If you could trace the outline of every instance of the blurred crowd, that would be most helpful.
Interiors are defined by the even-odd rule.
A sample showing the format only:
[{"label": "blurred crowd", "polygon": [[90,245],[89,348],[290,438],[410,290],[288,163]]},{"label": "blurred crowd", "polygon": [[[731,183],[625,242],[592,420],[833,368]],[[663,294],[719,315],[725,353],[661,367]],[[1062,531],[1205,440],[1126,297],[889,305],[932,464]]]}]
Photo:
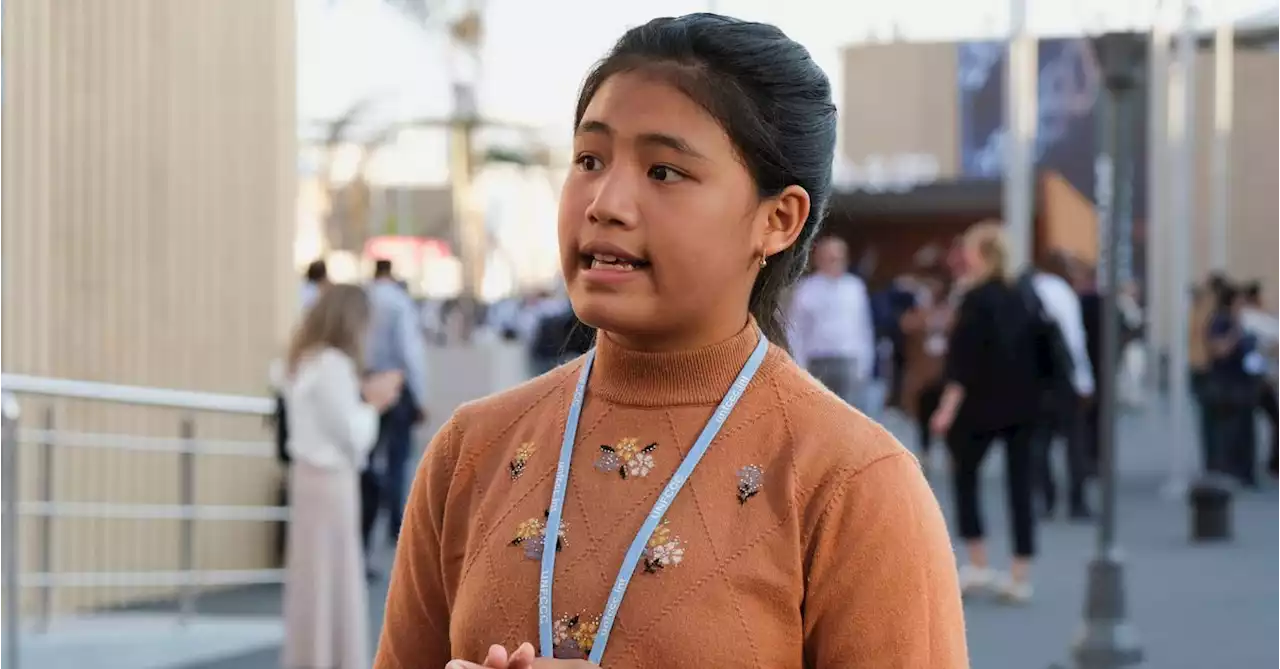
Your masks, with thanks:
[{"label": "blurred crowd", "polygon": [[[916,427],[915,449],[932,476],[950,476],[957,533],[966,547],[960,582],[966,593],[986,590],[1013,604],[1031,599],[1030,563],[1035,553],[1035,523],[1060,511],[1078,522],[1093,517],[1087,487],[1097,475],[1099,408],[1111,391],[1122,408],[1138,409],[1147,401],[1145,322],[1140,289],[1134,281],[1123,282],[1116,295],[1119,342],[1114,383],[1101,383],[1103,307],[1094,265],[1057,251],[1033,267],[1013,272],[999,221],[979,223],[954,240],[945,253],[918,253],[913,268],[876,288],[851,268],[848,245],[836,236],[819,240],[814,249],[811,273],[797,284],[787,303],[791,356],[832,392],[872,417],[898,411]],[[311,550],[288,550],[291,592],[287,599],[291,657],[316,659],[318,638],[364,628],[345,618],[366,610],[364,586],[347,576],[363,569],[367,580],[381,577],[367,566],[371,531],[380,513],[386,514],[393,542],[402,516],[412,428],[425,418],[422,353],[427,345],[449,345],[461,338],[461,303],[414,300],[387,261],[377,261],[372,281],[364,289],[330,285],[323,260],[308,266],[301,290],[302,320],[288,355],[272,373],[280,395],[277,420],[281,458],[291,469],[287,492],[296,509],[285,543]],[[1262,307],[1260,285],[1216,274],[1192,288],[1189,369],[1170,371],[1189,374],[1199,412],[1201,467],[1250,487],[1258,485],[1258,412],[1270,423],[1264,469],[1277,476],[1277,317]],[[563,290],[541,290],[486,306],[470,329],[473,340],[501,340],[524,348],[528,377],[538,376],[584,353],[593,345],[594,331],[578,320]],[[1013,553],[1008,574],[995,570],[985,548],[978,470],[994,443],[1004,444]],[[349,589],[342,612],[318,615],[313,600],[315,580],[327,577]],[[368,641],[359,637],[341,647],[366,648]],[[948,456],[935,459],[934,443],[941,442]],[[362,359],[355,359],[359,337],[366,342]],[[1065,472],[1054,471],[1059,450]]]}]

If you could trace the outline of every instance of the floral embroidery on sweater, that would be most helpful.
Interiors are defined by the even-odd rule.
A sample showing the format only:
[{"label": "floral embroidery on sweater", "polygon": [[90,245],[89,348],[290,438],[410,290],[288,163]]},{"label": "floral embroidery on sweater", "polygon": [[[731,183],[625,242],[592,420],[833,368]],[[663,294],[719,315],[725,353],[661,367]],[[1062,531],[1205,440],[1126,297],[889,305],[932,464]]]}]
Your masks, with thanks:
[{"label": "floral embroidery on sweater", "polygon": [[600,624],[600,616],[588,616],[584,614],[564,615],[556,621],[552,629],[553,652],[554,657],[558,659],[586,659],[592,650]]},{"label": "floral embroidery on sweater", "polygon": [[[536,518],[531,518],[524,521],[517,526],[514,539],[509,544],[513,546],[523,546],[525,557],[531,560],[541,560],[544,551],[546,542],[546,524],[544,519]],[[562,521],[555,545],[556,552],[562,551],[566,541],[565,532],[568,524]]]},{"label": "floral embroidery on sweater", "polygon": [[599,471],[605,473],[617,473],[622,479],[633,478],[642,478],[648,475],[654,468],[656,464],[652,454],[659,444],[655,442],[642,447],[637,438],[622,438],[614,446],[600,445],[601,455],[596,459],[595,468]]},{"label": "floral embroidery on sweater", "polygon": [[647,543],[646,549],[642,554],[641,565],[645,573],[654,574],[668,567],[678,566],[682,561],[685,549],[681,539],[673,535],[665,517],[656,528]]},{"label": "floral embroidery on sweater", "polygon": [[740,504],[744,504],[758,493],[762,487],[763,471],[761,467],[757,465],[748,465],[741,468],[738,473],[738,482],[737,497]]},{"label": "floral embroidery on sweater", "polygon": [[537,450],[534,442],[523,442],[517,449],[513,458],[509,464],[509,472],[512,480],[516,480],[524,473],[527,463]]}]

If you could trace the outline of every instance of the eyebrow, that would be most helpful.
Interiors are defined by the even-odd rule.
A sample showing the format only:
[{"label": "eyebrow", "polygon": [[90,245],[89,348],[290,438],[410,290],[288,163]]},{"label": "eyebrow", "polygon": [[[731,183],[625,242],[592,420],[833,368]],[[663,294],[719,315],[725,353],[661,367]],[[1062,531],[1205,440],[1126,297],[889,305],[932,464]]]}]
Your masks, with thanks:
[{"label": "eyebrow", "polygon": [[[638,136],[638,143],[664,147],[694,158],[705,159],[704,155],[694,149],[686,142],[678,137],[662,133],[643,133]],[[607,136],[613,136],[614,130],[604,122],[591,120],[585,120],[579,124],[575,134],[599,134]]]}]

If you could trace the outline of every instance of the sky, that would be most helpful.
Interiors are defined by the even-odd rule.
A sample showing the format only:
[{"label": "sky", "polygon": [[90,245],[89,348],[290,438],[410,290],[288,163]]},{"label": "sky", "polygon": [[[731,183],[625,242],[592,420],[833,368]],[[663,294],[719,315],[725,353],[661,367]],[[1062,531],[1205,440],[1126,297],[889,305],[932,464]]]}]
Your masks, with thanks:
[{"label": "sky", "polygon": [[[488,117],[565,131],[579,84],[588,69],[627,28],[658,16],[710,10],[774,24],[805,45],[839,88],[840,50],[846,45],[880,39],[946,40],[999,37],[1009,29],[1009,0],[895,0],[888,2],[821,0],[654,0],[639,3],[622,0],[488,0],[485,4],[485,30],[479,74],[481,111]],[[451,109],[450,51],[441,32],[415,26],[380,0],[298,0],[299,38],[299,112],[303,121],[336,116],[361,97],[377,98],[379,113],[392,117],[445,117]],[[1178,0],[1029,0],[1028,23],[1034,33],[1051,35],[1148,23],[1156,6],[1173,7]],[[1276,0],[1198,0],[1206,22],[1275,10]]]}]

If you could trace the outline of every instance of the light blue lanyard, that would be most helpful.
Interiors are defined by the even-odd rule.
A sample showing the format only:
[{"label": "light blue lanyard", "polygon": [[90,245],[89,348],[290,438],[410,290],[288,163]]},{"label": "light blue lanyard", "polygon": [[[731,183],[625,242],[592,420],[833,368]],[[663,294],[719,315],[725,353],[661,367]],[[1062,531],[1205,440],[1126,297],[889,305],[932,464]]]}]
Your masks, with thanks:
[{"label": "light blue lanyard", "polygon": [[[768,340],[760,333],[756,347],[674,475],[665,486],[632,542],[610,592],[589,657],[590,663],[600,664],[616,615],[632,576],[652,534],[679,492],[722,427],[759,368],[768,350]],[[556,556],[555,537],[559,536],[564,501],[573,451],[588,379],[595,359],[595,348],[587,353],[568,413],[545,531],[546,547],[542,554],[539,596],[539,624],[541,655],[553,658],[552,623],[552,586]]]}]

